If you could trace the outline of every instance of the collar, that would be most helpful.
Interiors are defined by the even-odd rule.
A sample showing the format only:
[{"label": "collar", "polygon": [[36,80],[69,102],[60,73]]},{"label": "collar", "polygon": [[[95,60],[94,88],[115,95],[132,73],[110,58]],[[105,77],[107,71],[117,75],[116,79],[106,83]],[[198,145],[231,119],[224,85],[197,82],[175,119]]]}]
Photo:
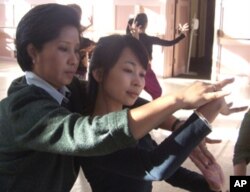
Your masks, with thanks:
[{"label": "collar", "polygon": [[25,77],[28,85],[34,85],[41,88],[47,92],[50,95],[61,105],[63,99],[66,99],[64,100],[68,101],[68,98],[65,96],[69,96],[71,93],[69,89],[65,86],[64,86],[58,90],[56,89],[52,86],[46,81],[41,78],[34,73],[30,71],[26,71],[25,73]]}]

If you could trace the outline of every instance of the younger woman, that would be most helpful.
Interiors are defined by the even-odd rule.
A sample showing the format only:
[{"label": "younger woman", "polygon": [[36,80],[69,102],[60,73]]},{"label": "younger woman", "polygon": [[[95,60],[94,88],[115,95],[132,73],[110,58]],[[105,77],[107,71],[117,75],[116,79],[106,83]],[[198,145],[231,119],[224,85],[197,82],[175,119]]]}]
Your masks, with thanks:
[{"label": "younger woman", "polygon": [[[128,148],[109,155],[99,157],[83,158],[82,165],[86,176],[94,192],[114,191],[115,192],[150,192],[152,188],[152,180],[162,180],[166,179],[172,175],[187,157],[194,147],[198,145],[202,139],[207,134],[200,134],[202,127],[207,126],[212,122],[219,112],[223,104],[223,98],[213,101],[203,106],[199,107],[195,113],[187,120],[183,126],[173,133],[170,137],[166,139],[158,146],[148,135],[141,139],[135,147]],[[93,119],[99,116],[122,110],[124,106],[130,106],[134,104],[145,85],[145,76],[148,64],[147,53],[145,49],[138,40],[130,36],[111,35],[100,39],[95,49],[90,63],[88,91],[89,107],[86,113],[91,115]],[[208,185],[201,176],[194,175],[190,172],[188,172],[196,182],[195,183],[177,184],[173,181],[169,181],[190,190],[197,191],[211,191]],[[157,123],[155,128],[164,126],[164,121]],[[206,116],[208,122],[201,121],[200,117]],[[189,180],[190,178],[185,178],[188,174],[182,176],[183,179]],[[159,99],[157,99],[154,102],[158,103]],[[153,120],[149,117],[148,122]],[[192,132],[194,135],[189,137]],[[166,120],[170,115],[165,117]],[[143,114],[143,110],[139,113]],[[214,162],[208,162],[213,164]]]}]

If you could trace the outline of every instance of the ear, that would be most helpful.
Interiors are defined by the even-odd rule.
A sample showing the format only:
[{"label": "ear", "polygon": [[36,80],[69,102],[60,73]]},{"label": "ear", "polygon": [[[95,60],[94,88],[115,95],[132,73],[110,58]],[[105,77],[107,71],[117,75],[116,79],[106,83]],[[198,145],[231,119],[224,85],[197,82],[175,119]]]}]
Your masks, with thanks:
[{"label": "ear", "polygon": [[27,47],[27,51],[32,60],[33,63],[35,63],[35,59],[37,54],[37,51],[33,44],[29,44]]},{"label": "ear", "polygon": [[103,70],[101,69],[96,69],[92,71],[92,74],[95,80],[99,83],[103,81]]}]

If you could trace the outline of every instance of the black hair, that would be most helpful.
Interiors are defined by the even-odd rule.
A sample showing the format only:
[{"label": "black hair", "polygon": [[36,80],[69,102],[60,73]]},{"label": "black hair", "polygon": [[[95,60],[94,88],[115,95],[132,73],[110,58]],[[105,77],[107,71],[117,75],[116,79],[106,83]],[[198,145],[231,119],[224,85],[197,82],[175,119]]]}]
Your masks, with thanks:
[{"label": "black hair", "polygon": [[[33,8],[23,16],[19,23],[17,27],[16,33],[16,37],[15,42],[17,54],[17,59],[18,63],[23,71],[32,71],[32,60],[28,53],[27,48],[28,45],[31,44],[38,50],[42,50],[44,44],[50,41],[55,39],[59,36],[62,29],[67,26],[72,26],[76,27],[79,32],[80,26],[80,22],[77,13],[73,9],[68,6],[54,3],[50,3],[48,4],[42,4],[37,6]],[[79,37],[80,39],[80,32]]]},{"label": "black hair", "polygon": [[148,54],[145,48],[141,43],[140,41],[133,37],[129,35],[109,35],[111,36],[102,37],[97,43],[90,61],[88,81],[88,95],[89,103],[90,109],[89,107],[89,112],[92,112],[94,105],[96,100],[98,87],[98,83],[95,79],[92,74],[93,70],[98,69],[102,69],[104,76],[108,74],[108,73],[113,67],[118,60],[122,52],[125,48],[129,48],[135,55],[138,59],[143,68],[146,70],[148,66],[149,59]]},{"label": "black hair", "polygon": [[126,35],[131,34],[130,29],[131,25],[132,26],[134,19],[135,18],[130,18],[128,21],[126,29],[126,34],[128,34]]},{"label": "black hair", "polygon": [[140,26],[144,28],[147,24],[148,23],[148,19],[146,14],[144,13],[139,13],[135,18],[135,20],[136,26]]},{"label": "black hair", "polygon": [[71,7],[72,8],[77,12],[79,19],[79,21],[80,19],[81,21],[82,11],[81,7],[77,4],[73,3],[74,4],[68,4],[67,6]]}]

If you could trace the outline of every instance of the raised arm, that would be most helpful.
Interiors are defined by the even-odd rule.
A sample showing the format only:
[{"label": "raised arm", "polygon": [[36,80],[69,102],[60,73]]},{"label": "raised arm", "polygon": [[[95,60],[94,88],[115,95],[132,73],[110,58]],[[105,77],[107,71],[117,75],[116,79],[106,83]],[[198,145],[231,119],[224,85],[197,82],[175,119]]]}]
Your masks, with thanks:
[{"label": "raised arm", "polygon": [[[214,92],[214,85],[208,84],[201,82],[196,82],[189,87],[181,90],[177,93],[156,99],[149,103],[131,110],[130,109],[128,113],[129,125],[131,132],[135,139],[140,139],[151,130],[157,127],[176,111],[180,109],[190,109],[197,108],[215,99],[222,98],[230,93],[220,90]],[[217,83],[220,84],[221,88],[234,81],[233,79],[227,79]],[[210,117],[211,114],[204,114],[208,120],[214,118],[213,115]]]}]

